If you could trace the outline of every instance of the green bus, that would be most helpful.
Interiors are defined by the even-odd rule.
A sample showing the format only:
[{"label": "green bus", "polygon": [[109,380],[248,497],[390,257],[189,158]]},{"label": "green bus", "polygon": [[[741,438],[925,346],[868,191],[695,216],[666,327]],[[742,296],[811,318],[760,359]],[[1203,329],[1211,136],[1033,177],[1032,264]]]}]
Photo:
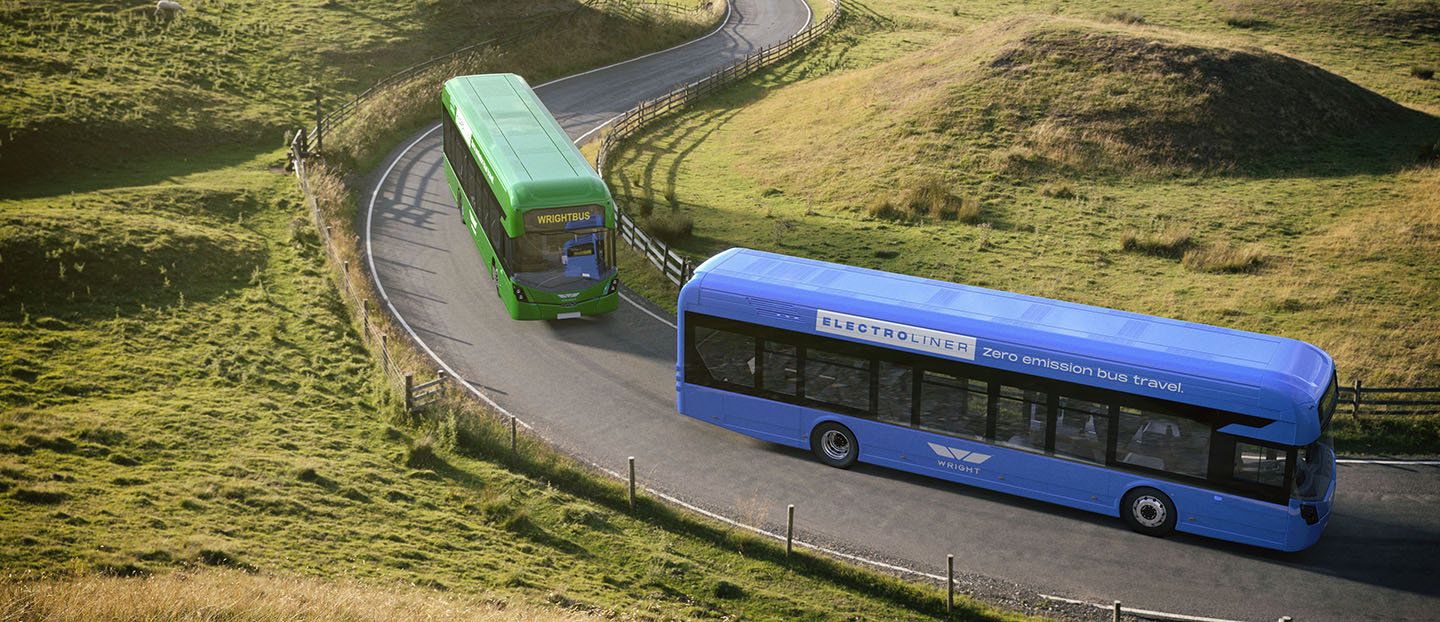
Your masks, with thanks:
[{"label": "green bus", "polygon": [[614,311],[618,306],[618,281],[614,247],[617,210],[608,189],[522,77],[512,74],[458,76],[447,81],[443,89],[443,148],[446,179],[463,219],[495,282],[499,296],[514,319],[563,319]]}]

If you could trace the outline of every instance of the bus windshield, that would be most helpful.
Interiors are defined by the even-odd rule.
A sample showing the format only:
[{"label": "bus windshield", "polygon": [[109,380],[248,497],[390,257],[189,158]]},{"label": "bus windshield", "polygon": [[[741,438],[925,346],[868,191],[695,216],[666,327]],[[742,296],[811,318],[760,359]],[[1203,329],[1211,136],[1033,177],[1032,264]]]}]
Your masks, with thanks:
[{"label": "bus windshield", "polygon": [[528,286],[554,291],[583,289],[606,277],[612,269],[606,259],[606,228],[597,227],[570,231],[528,233],[515,239],[515,280]]},{"label": "bus windshield", "polygon": [[1323,499],[1334,476],[1333,467],[1334,461],[1333,442],[1331,423],[1338,401],[1337,380],[1332,376],[1329,386],[1319,401],[1317,413],[1321,423],[1321,433],[1319,439],[1301,450],[1294,483],[1295,487],[1294,497],[1301,500],[1316,500]]}]

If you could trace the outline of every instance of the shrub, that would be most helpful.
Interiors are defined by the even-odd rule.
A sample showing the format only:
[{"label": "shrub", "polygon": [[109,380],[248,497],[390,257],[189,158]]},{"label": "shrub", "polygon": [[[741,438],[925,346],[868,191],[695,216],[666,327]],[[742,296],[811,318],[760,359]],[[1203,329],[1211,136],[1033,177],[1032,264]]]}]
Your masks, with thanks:
[{"label": "shrub", "polygon": [[1244,273],[1257,271],[1266,259],[1263,247],[1255,243],[1241,248],[1237,248],[1228,244],[1221,244],[1186,251],[1182,259],[1182,265],[1195,271],[1225,273]]},{"label": "shrub", "polygon": [[918,185],[907,190],[902,197],[902,203],[916,220],[923,220],[928,216],[931,221],[955,220],[958,214],[960,200],[951,194],[947,186],[941,181],[937,179],[931,179],[922,182]]},{"label": "shrub", "polygon": [[1253,29],[1261,28],[1267,25],[1267,22],[1254,13],[1241,13],[1239,14],[1233,14],[1225,18],[1225,23],[1229,26],[1234,28]]},{"label": "shrub", "polygon": [[15,490],[12,496],[16,501],[29,504],[46,505],[54,505],[64,502],[69,496],[61,491],[47,490],[41,490],[26,488],[20,488]]},{"label": "shrub", "polygon": [[1431,163],[1440,161],[1440,138],[1433,143],[1426,143],[1420,146],[1418,159],[1422,163]]},{"label": "shrub", "polygon": [[112,463],[120,466],[131,467],[139,465],[140,461],[131,457],[118,453],[110,456],[108,460]]},{"label": "shrub", "polygon": [[1425,80],[1433,79],[1435,72],[1434,68],[1430,67],[1412,66],[1410,69],[1410,76]]},{"label": "shrub", "polygon": [[1076,199],[1079,195],[1072,190],[1068,185],[1062,184],[1060,185],[1048,185],[1041,190],[1041,194],[1044,196],[1061,199]]},{"label": "shrub", "polygon": [[651,216],[654,211],[655,205],[655,199],[651,196],[646,196],[641,198],[640,198],[637,204],[637,212],[640,218],[647,218]]},{"label": "shrub", "polygon": [[1189,226],[1176,223],[1171,223],[1158,230],[1145,232],[1135,229],[1126,230],[1122,235],[1121,244],[1122,250],[1134,252],[1160,257],[1180,257],[1194,246],[1193,231]]},{"label": "shrub", "polygon": [[954,196],[940,179],[931,179],[906,189],[896,202],[884,197],[873,199],[867,206],[867,212],[874,218],[907,223],[953,221],[972,223],[979,219],[979,201]]},{"label": "shrub", "polygon": [[1144,16],[1133,11],[1126,10],[1110,11],[1105,16],[1106,21],[1128,24],[1144,24],[1145,20]]},{"label": "shrub", "polygon": [[905,215],[903,211],[898,208],[886,198],[876,198],[871,200],[866,209],[867,212],[871,217],[883,220],[901,221],[905,219]]},{"label": "shrub", "polygon": [[728,581],[722,579],[717,581],[712,588],[712,594],[717,598],[730,600],[744,598],[745,596],[745,590],[741,587]]},{"label": "shrub", "polygon": [[418,440],[407,450],[405,458],[405,466],[415,469],[432,469],[442,463],[434,448],[435,438],[428,434]]},{"label": "shrub", "polygon": [[645,228],[652,236],[667,244],[674,245],[692,237],[694,225],[693,218],[687,214],[679,213],[672,213],[665,215],[656,216],[647,220]]}]

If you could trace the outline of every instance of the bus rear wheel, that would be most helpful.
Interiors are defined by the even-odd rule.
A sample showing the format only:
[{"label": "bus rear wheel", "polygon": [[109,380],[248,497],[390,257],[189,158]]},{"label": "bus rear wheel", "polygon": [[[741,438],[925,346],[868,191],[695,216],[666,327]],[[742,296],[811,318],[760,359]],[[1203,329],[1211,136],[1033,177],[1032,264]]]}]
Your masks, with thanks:
[{"label": "bus rear wheel", "polygon": [[858,444],[853,434],[848,428],[833,422],[826,422],[816,426],[811,435],[811,444],[812,450],[822,463],[839,468],[848,468],[856,462],[858,457]]},{"label": "bus rear wheel", "polygon": [[1148,487],[1141,487],[1129,491],[1122,500],[1121,513],[1128,525],[1135,531],[1149,536],[1164,537],[1173,532],[1177,521],[1178,515],[1174,505],[1170,498],[1162,492]]}]

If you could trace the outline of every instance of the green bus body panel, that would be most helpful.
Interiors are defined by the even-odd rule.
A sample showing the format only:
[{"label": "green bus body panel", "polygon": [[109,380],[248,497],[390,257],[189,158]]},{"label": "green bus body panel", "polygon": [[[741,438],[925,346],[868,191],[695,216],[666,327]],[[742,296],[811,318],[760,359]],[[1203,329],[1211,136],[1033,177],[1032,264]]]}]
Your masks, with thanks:
[{"label": "green bus body panel", "polygon": [[[486,74],[455,77],[445,83],[441,98],[446,110],[455,117],[500,204],[507,214],[523,213],[527,210],[592,204],[604,206],[606,227],[615,227],[615,207],[605,184],[524,80],[516,74]],[[505,218],[504,225],[510,238],[525,234],[523,218]]]},{"label": "green bus body panel", "polygon": [[[496,282],[497,293],[513,319],[526,320],[553,319],[560,315],[579,312],[583,315],[593,315],[613,311],[618,308],[619,293],[604,294],[610,283],[608,279],[580,292],[573,300],[560,299],[559,294],[526,288],[533,302],[522,302],[516,299],[513,289],[514,283],[503,270],[493,270],[491,275]],[[487,236],[474,234],[480,228],[474,217],[474,208],[464,193],[459,191],[460,185],[449,162],[442,159],[447,180],[452,191],[452,195],[460,209],[463,220],[484,260],[490,263],[496,255],[496,249],[492,248]]]}]

